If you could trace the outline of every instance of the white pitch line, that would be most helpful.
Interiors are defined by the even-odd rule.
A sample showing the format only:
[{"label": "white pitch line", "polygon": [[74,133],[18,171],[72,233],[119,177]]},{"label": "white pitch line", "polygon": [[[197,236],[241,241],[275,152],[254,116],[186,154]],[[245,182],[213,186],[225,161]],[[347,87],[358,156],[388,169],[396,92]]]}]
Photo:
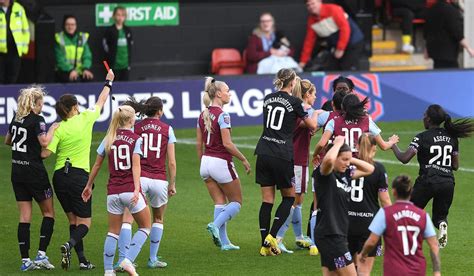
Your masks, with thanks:
[{"label": "white pitch line", "polygon": [[[380,162],[385,163],[397,165],[409,166],[413,167],[417,167],[419,166],[417,163],[411,162],[407,164],[403,164],[397,161],[384,159],[377,159],[379,158],[375,159]],[[183,139],[178,139],[177,143],[180,144],[190,145],[194,145],[196,144],[196,140],[191,138],[185,138]],[[255,149],[256,146],[248,144],[233,143],[239,148],[251,149]],[[474,169],[470,168],[459,167],[459,171],[474,173]],[[237,141],[236,137],[232,139]]]}]

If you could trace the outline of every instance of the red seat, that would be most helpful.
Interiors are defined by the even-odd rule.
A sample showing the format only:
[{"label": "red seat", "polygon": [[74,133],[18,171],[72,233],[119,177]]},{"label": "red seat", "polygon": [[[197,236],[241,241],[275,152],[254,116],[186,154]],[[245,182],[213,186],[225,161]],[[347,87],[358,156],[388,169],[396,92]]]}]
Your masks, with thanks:
[{"label": "red seat", "polygon": [[212,74],[223,75],[239,75],[243,74],[244,68],[244,63],[242,60],[240,53],[237,49],[231,48],[217,48],[212,51],[211,70]]}]

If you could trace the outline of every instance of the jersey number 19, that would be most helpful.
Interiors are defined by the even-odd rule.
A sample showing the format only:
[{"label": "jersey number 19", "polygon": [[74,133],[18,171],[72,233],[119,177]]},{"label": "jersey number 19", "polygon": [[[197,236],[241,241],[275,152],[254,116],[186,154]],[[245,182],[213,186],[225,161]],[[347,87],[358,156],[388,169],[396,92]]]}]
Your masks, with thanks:
[{"label": "jersey number 19", "polygon": [[118,148],[115,144],[111,146],[111,151],[113,151],[114,167],[115,171],[122,170],[127,170],[131,168],[131,162],[130,151],[129,146],[125,145],[119,145]]}]

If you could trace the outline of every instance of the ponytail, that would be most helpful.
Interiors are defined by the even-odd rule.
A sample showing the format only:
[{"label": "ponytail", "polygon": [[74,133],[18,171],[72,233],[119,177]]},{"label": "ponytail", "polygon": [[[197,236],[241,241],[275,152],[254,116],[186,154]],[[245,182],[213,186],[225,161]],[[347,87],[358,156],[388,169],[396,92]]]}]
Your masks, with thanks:
[{"label": "ponytail", "polygon": [[151,117],[155,116],[158,112],[163,110],[163,102],[160,97],[154,96],[153,96],[149,98],[145,101],[146,100],[143,100],[139,102],[132,96],[127,101],[123,103],[123,105],[127,105],[132,107],[138,115],[140,117],[142,117],[146,115],[147,117]]},{"label": "ponytail", "polygon": [[39,86],[33,85],[26,88],[20,89],[20,94],[18,98],[18,106],[17,111],[15,117],[15,121],[19,122],[24,118],[29,115],[36,106],[38,100],[41,100],[46,94],[43,87]]},{"label": "ponytail", "polygon": [[287,88],[292,81],[297,77],[295,71],[292,69],[287,69],[283,68],[285,69],[280,69],[277,73],[273,83],[275,87],[276,90],[279,91],[283,89],[283,88]]},{"label": "ponytail", "polygon": [[225,83],[225,82],[220,81],[216,81],[214,78],[210,77],[205,77],[205,84],[204,91],[203,102],[206,107],[202,113],[202,117],[204,122],[205,128],[208,133],[212,133],[212,122],[208,108],[212,102],[212,101],[216,96],[217,93]]},{"label": "ponytail", "polygon": [[298,99],[303,99],[303,96],[301,84],[302,81],[300,77],[297,76],[295,79],[296,79],[296,83],[295,86],[292,91],[292,95],[295,97],[300,98]]},{"label": "ponytail", "polygon": [[347,120],[355,120],[360,119],[368,114],[367,113],[365,107],[365,106],[368,102],[368,97],[365,97],[364,100],[360,101],[357,95],[350,93],[352,94],[347,94],[344,98],[342,104],[342,110],[344,113],[344,118]]},{"label": "ponytail", "polygon": [[117,130],[122,127],[123,127],[133,119],[135,115],[135,110],[131,106],[127,105],[123,105],[118,108],[113,114],[110,124],[105,137],[105,150],[107,154],[109,154],[111,146],[115,140],[117,134]]},{"label": "ponytail", "polygon": [[358,146],[358,158],[369,163],[373,164],[374,162],[373,157],[371,154],[374,146],[376,146],[376,142],[375,137],[366,133],[364,133],[359,137]]},{"label": "ponytail", "polygon": [[460,119],[453,122],[451,117],[440,105],[434,104],[428,107],[425,113],[429,120],[430,124],[438,126],[444,121],[444,127],[449,134],[454,137],[459,138],[463,138],[470,137],[474,129],[474,125],[470,119],[466,118]]},{"label": "ponytail", "polygon": [[303,81],[300,77],[296,77],[296,84],[294,88],[293,87],[292,96],[302,99],[300,100],[304,100],[304,97],[308,94],[312,94],[316,89],[314,85],[307,79],[303,79]]}]

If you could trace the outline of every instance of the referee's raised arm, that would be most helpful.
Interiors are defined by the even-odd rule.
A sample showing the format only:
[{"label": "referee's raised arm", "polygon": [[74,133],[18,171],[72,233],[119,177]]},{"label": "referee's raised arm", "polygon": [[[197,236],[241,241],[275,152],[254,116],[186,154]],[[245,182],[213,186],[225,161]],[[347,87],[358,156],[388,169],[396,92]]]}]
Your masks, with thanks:
[{"label": "referee's raised arm", "polygon": [[114,79],[115,76],[111,68],[108,72],[107,74],[105,83],[103,88],[96,103],[96,107],[97,105],[101,111],[105,103],[109,96],[110,92],[112,88],[112,83]]}]

